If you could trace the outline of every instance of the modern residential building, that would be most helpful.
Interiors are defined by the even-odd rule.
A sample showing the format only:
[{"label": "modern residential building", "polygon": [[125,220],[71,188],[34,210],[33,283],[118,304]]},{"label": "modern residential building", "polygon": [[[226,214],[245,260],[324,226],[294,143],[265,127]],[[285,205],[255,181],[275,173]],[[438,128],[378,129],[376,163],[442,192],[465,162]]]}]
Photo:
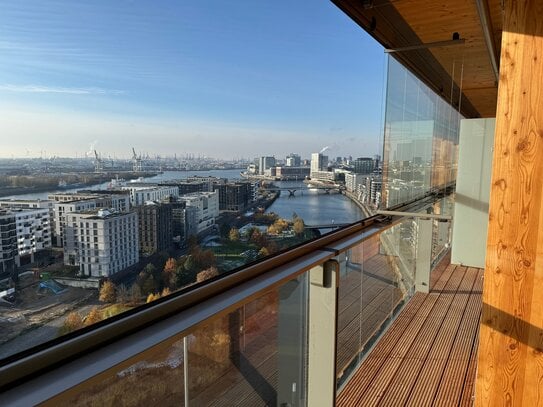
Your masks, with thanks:
[{"label": "modern residential building", "polygon": [[49,216],[49,208],[14,209],[14,208],[10,210],[16,216],[17,240],[17,245],[19,257],[21,261],[28,257],[30,262],[34,262],[34,257],[35,253],[52,247],[52,237],[51,224]]},{"label": "modern residential building", "polygon": [[122,213],[110,211],[106,209],[95,209],[86,211],[69,213],[67,217],[66,240],[73,240],[74,250],[68,264],[79,266],[81,276],[104,277],[110,277],[116,273],[136,264],[139,260],[138,216],[136,212],[128,212]]},{"label": "modern residential building", "polygon": [[172,205],[168,203],[161,203],[152,201],[148,201],[143,205],[133,207],[138,215],[139,249],[141,253],[150,254],[161,251],[166,250],[172,246],[173,230]]},{"label": "modern residential building", "polygon": [[311,156],[311,173],[318,171],[327,171],[328,163],[328,156],[326,156],[321,153],[312,153]]},{"label": "modern residential building", "polygon": [[375,161],[373,158],[367,157],[361,157],[354,160],[354,172],[357,174],[369,174],[373,172],[376,167],[375,166]]},{"label": "modern residential building", "polygon": [[180,180],[164,181],[159,183],[159,186],[170,186],[177,187],[179,196],[195,192],[202,192],[209,191],[209,182],[206,180],[187,180]]},{"label": "modern residential building", "polygon": [[65,251],[65,263],[69,252],[74,248],[66,247],[65,232],[67,221],[67,214],[74,212],[86,211],[97,208],[97,198],[88,198],[86,199],[77,199],[70,201],[61,200],[61,201],[55,203],[54,207],[55,219],[54,223],[55,227],[56,247],[63,247]]},{"label": "modern residential building", "polygon": [[120,188],[130,192],[130,201],[132,206],[143,205],[147,201],[160,201],[166,198],[171,197],[175,197],[179,196],[179,191],[177,186],[159,186],[127,185]]},{"label": "modern residential building", "polygon": [[259,158],[259,174],[262,175],[270,175],[272,167],[275,167],[276,163],[275,157],[271,156],[263,156]]},{"label": "modern residential building", "polygon": [[219,206],[219,211],[230,211],[239,212],[243,211],[252,203],[254,195],[252,183],[245,181],[237,181],[239,182],[217,183],[213,185],[213,190],[218,192]]},{"label": "modern residential building", "polygon": [[55,224],[55,217],[54,206],[55,202],[49,199],[43,200],[9,199],[0,200],[0,208],[26,209],[39,208],[44,209],[48,209],[49,225],[52,237],[52,241],[54,244]]},{"label": "modern residential building", "polygon": [[185,202],[187,207],[195,207],[197,210],[197,234],[200,235],[207,233],[215,228],[215,220],[219,215],[219,200],[218,191],[212,192],[200,192],[187,194],[179,198],[180,200]]},{"label": "modern residential building", "polygon": [[302,180],[310,176],[310,167],[292,166],[277,166],[275,175],[277,179],[284,180]]},{"label": "modern residential building", "polygon": [[2,279],[10,277],[13,279],[17,279],[17,267],[19,264],[17,242],[16,215],[8,209],[0,209],[0,278]]},{"label": "modern residential building", "polygon": [[350,173],[346,173],[345,176],[345,187],[348,192],[355,193],[359,187],[359,185],[363,185],[365,181],[366,177],[364,174]]}]

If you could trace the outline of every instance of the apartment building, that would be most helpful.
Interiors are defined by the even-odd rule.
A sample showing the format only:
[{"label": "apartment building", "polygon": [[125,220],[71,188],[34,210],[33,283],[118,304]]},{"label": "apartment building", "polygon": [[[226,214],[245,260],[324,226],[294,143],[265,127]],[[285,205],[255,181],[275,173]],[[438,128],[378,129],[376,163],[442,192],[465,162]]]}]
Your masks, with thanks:
[{"label": "apartment building", "polygon": [[129,191],[131,204],[132,206],[143,205],[147,201],[160,201],[166,198],[171,197],[175,197],[179,196],[179,190],[177,186],[157,186],[153,185],[149,186],[145,186],[143,183],[139,185],[129,185],[121,187],[122,191],[123,190]]},{"label": "apartment building", "polygon": [[69,253],[69,264],[79,266],[80,275],[96,277],[109,277],[137,263],[139,259],[138,217],[136,212],[127,212],[123,213],[115,212],[105,209],[92,209],[86,211],[67,213],[66,241],[68,245],[74,249]]},{"label": "apartment building", "polygon": [[17,242],[18,253],[20,258],[30,256],[30,262],[34,262],[34,254],[39,251],[52,247],[52,234],[48,208],[16,209],[10,209],[16,218]]},{"label": "apartment building", "polygon": [[16,270],[19,263],[17,240],[16,217],[14,213],[9,210],[4,209],[0,209],[0,278],[5,278],[9,277],[16,278]]},{"label": "apartment building", "polygon": [[215,227],[215,220],[219,215],[219,202],[218,191],[212,192],[200,192],[187,194],[179,198],[180,200],[185,202],[187,207],[193,207],[197,209],[197,229],[196,231],[198,235],[203,234],[211,230]]},{"label": "apartment building", "polygon": [[138,215],[139,246],[141,253],[151,254],[157,252],[168,249],[172,245],[173,231],[172,204],[148,201],[143,205],[133,207]]}]

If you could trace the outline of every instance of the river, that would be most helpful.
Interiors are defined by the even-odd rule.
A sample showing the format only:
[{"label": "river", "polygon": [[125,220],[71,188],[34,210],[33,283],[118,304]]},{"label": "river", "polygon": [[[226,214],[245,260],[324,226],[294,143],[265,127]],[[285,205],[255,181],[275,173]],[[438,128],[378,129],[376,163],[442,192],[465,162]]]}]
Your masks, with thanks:
[{"label": "river", "polygon": [[[279,187],[289,187],[300,186],[300,190],[296,191],[293,198],[288,191],[282,191],[281,194],[267,210],[267,212],[275,212],[281,217],[291,219],[294,212],[301,217],[307,225],[338,223],[351,223],[363,218],[361,209],[344,195],[337,193],[326,194],[321,191],[307,189],[305,184],[293,181],[273,182]],[[232,179],[240,178],[240,170],[230,170],[189,171],[185,172],[168,171],[146,179],[145,181],[154,182],[185,178],[196,175],[201,176],[211,176]],[[107,189],[108,182],[88,187],[63,190],[54,190],[47,192],[9,196],[0,199],[47,199],[48,194],[55,192],[75,192],[80,189],[94,190]]]}]

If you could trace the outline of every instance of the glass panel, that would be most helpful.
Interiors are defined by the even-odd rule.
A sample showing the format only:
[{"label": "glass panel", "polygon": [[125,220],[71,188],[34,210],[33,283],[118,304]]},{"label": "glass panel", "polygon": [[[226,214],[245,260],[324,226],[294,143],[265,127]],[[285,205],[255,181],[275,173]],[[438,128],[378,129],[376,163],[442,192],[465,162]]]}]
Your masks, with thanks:
[{"label": "glass panel", "polygon": [[386,326],[402,301],[409,295],[412,290],[407,290],[400,284],[404,281],[400,255],[398,251],[399,243],[404,226],[400,224],[368,239],[348,251],[345,257],[339,256],[340,265],[342,264],[338,298],[337,349],[337,359],[336,366],[338,386],[342,384],[349,374],[356,366],[369,349],[379,334]]},{"label": "glass panel", "polygon": [[306,382],[305,378],[307,302],[307,278],[305,274],[299,278],[290,281],[280,288],[198,329],[188,337],[189,396],[191,405],[245,405],[252,406],[276,405],[287,403],[292,406],[304,406]]},{"label": "glass panel", "polygon": [[169,405],[184,406],[184,349],[183,338],[180,337],[152,348],[140,354],[96,377],[83,383],[68,391],[47,401],[51,405],[104,406],[122,406]]},{"label": "glass panel", "polygon": [[389,58],[386,100],[384,149],[383,160],[383,185],[382,204],[386,207],[391,207],[414,199],[435,188],[447,185],[456,179],[458,151],[459,121],[461,116],[452,106],[430,89],[391,56]]}]

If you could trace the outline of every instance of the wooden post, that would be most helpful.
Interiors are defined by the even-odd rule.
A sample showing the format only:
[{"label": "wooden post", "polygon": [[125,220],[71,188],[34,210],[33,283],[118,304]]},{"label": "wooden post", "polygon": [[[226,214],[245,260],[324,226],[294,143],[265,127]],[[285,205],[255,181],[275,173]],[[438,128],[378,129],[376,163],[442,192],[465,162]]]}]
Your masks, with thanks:
[{"label": "wooden post", "polygon": [[543,406],[543,0],[506,0],[505,4],[492,178],[485,275],[476,390],[476,406]]}]

